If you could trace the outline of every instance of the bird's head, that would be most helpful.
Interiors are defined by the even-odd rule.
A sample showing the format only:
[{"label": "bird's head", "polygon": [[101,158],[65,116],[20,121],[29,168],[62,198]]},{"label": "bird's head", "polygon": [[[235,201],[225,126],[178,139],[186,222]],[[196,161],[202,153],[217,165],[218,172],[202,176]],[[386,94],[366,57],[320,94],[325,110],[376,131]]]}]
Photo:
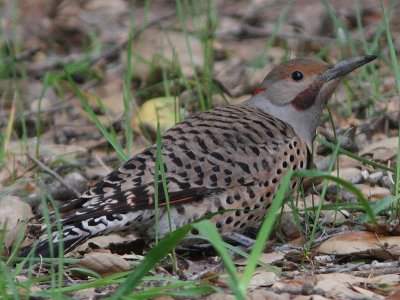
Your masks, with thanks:
[{"label": "bird's head", "polygon": [[355,57],[340,62],[334,66],[314,58],[296,58],[281,64],[275,68],[268,74],[254,94],[252,98],[248,100],[249,104],[254,105],[292,126],[296,133],[298,135],[305,140],[310,148],[316,131],[322,110],[330,97],[344,76],[354,70],[370,61],[374,60],[377,56],[367,55],[368,56]]}]

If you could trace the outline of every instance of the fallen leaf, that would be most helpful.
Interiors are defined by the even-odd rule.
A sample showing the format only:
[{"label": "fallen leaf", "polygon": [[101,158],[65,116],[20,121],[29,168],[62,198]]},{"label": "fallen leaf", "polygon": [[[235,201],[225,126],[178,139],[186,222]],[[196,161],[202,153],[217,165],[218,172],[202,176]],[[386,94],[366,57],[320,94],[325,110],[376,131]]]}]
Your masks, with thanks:
[{"label": "fallen leaf", "polygon": [[22,228],[24,222],[28,220],[33,216],[31,208],[28,204],[20,200],[20,198],[15,196],[7,196],[0,200],[0,231],[4,230],[5,234],[4,240],[4,244],[7,249],[12,245],[15,240],[17,234]]},{"label": "fallen leaf", "polygon": [[263,269],[259,268],[259,269],[255,271],[250,281],[249,286],[250,289],[254,289],[261,286],[265,287],[266,286],[270,286],[276,282],[279,278],[279,277],[275,272],[267,271]]},{"label": "fallen leaf", "polygon": [[400,282],[400,274],[385,274],[383,275],[379,275],[371,278],[371,281],[376,284],[379,285],[384,285],[382,284],[388,285],[392,285],[396,284]]},{"label": "fallen leaf", "polygon": [[125,242],[129,242],[138,238],[132,235],[123,236],[119,234],[115,233],[111,233],[106,235],[94,237],[90,239],[81,245],[76,248],[71,252],[71,256],[76,256],[79,254],[77,253],[87,252],[88,249],[91,245],[93,248],[100,249],[107,249],[111,243],[117,244],[121,244]]},{"label": "fallen leaf", "polygon": [[385,259],[396,257],[396,259],[400,257],[400,236],[394,236],[378,235],[371,232],[358,231],[354,232],[347,232],[333,237],[325,241],[319,246],[318,251],[319,253],[341,255],[372,255],[378,258]]},{"label": "fallen leaf", "polygon": [[398,144],[399,138],[397,137],[390,137],[392,138],[387,138],[373,143],[360,150],[359,153],[360,156],[363,156],[367,154],[371,154],[372,155],[374,160],[377,161],[385,162],[392,158],[397,154],[398,149]]},{"label": "fallen leaf", "polygon": [[[275,252],[266,253],[262,253],[259,257],[259,261],[260,261],[266,264],[271,264],[277,261],[280,261],[284,259],[286,254],[285,252],[281,251],[273,251]],[[238,266],[244,266],[248,264],[248,262],[247,258],[242,258],[235,260],[235,264]]]},{"label": "fallen leaf", "polygon": [[321,290],[332,299],[356,299],[361,297],[360,293],[357,292],[352,289],[352,285],[366,282],[368,279],[353,276],[348,274],[338,273],[332,273],[328,274],[317,275],[317,282],[314,288],[315,290],[319,289]]},{"label": "fallen leaf", "polygon": [[80,267],[88,269],[98,273],[102,277],[121,272],[130,270],[131,268],[129,263],[124,259],[117,255],[109,253],[95,252],[87,254],[80,260],[75,264],[76,267]]},{"label": "fallen leaf", "polygon": [[364,184],[356,184],[355,187],[359,189],[366,198],[373,201],[379,200],[387,196],[391,195],[391,193],[389,189],[384,187],[376,186],[372,187],[368,185]]},{"label": "fallen leaf", "polygon": [[400,288],[397,288],[389,294],[386,298],[386,300],[396,300],[400,299]]}]

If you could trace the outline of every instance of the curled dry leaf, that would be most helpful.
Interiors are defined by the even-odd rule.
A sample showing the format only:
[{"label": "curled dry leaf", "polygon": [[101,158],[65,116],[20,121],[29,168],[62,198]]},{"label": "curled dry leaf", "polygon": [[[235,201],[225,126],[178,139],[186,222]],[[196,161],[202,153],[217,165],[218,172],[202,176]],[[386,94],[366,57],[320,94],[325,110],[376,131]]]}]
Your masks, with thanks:
[{"label": "curled dry leaf", "polygon": [[361,191],[364,196],[365,197],[369,200],[375,201],[383,198],[386,196],[390,196],[391,194],[390,190],[387,188],[377,186],[373,187],[363,184],[356,184],[355,186]]},{"label": "curled dry leaf", "polygon": [[364,148],[359,151],[359,155],[362,156],[367,154],[371,154],[373,157],[373,161],[378,161],[385,162],[392,158],[396,156],[398,149],[398,137],[392,137],[390,138],[384,139],[373,143]]},{"label": "curled dry leaf", "polygon": [[[318,281],[314,288],[321,290],[328,294],[333,299],[358,299],[364,296],[364,291],[354,289],[354,286],[365,282],[369,280],[367,279],[353,276],[348,274],[336,273],[331,273],[329,274],[323,274],[316,277]],[[373,299],[384,299],[379,297]],[[376,294],[372,294],[375,296],[380,296]]]},{"label": "curled dry leaf", "polygon": [[85,268],[93,271],[104,277],[113,274],[121,272],[130,270],[131,268],[129,264],[126,260],[122,258],[118,255],[116,255],[109,253],[95,252],[87,254],[79,261],[74,265],[77,267]]},{"label": "curled dry leaf", "polygon": [[259,269],[255,271],[250,281],[249,286],[250,289],[254,289],[261,286],[270,286],[279,280],[279,276],[274,272],[264,270],[266,269],[259,268]]},{"label": "curled dry leaf", "polygon": [[71,252],[71,256],[76,256],[79,254],[77,253],[88,252],[89,247],[90,248],[95,249],[107,249],[111,243],[122,243],[131,241],[131,240],[135,238],[131,236],[122,236],[116,233],[111,233],[109,234],[104,236],[100,236],[94,237],[90,239],[86,242],[76,248]]},{"label": "curled dry leaf", "polygon": [[400,236],[394,236],[378,235],[374,233],[361,231],[356,232],[349,232],[338,235],[324,242],[319,246],[318,251],[319,253],[340,255],[371,255],[383,259],[393,258],[398,259],[400,256]]},{"label": "curled dry leaf", "polygon": [[[272,251],[274,252],[266,253],[262,253],[259,257],[259,261],[260,261],[266,264],[270,264],[275,263],[284,259],[287,253],[283,251]],[[235,260],[235,264],[238,266],[244,266],[248,264],[248,262],[247,258],[242,258]],[[286,251],[289,252],[289,251],[290,250]]]},{"label": "curled dry leaf", "polygon": [[6,249],[12,245],[15,240],[16,236],[23,225],[23,222],[29,220],[33,216],[32,214],[31,207],[26,203],[20,200],[20,198],[15,196],[7,196],[0,200],[0,229],[1,231],[5,230],[5,235],[4,242]]}]

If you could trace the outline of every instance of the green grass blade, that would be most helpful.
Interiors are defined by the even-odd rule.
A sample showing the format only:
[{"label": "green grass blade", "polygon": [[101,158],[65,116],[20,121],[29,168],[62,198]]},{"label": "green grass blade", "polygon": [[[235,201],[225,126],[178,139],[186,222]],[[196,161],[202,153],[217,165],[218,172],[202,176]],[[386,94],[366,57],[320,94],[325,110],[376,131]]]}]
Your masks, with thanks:
[{"label": "green grass blade", "polygon": [[117,139],[112,136],[107,130],[101,122],[93,110],[90,106],[88,101],[86,97],[82,93],[74,81],[69,73],[67,73],[67,78],[70,85],[74,93],[77,95],[81,102],[83,107],[88,114],[90,118],[95,124],[98,129],[115,150],[120,160],[125,161],[129,158],[128,157],[117,140]]},{"label": "green grass blade", "polygon": [[260,256],[265,246],[265,243],[269,237],[271,233],[276,219],[281,206],[285,198],[286,192],[290,186],[290,181],[293,176],[293,171],[288,171],[285,175],[281,182],[278,190],[273,199],[270,207],[267,213],[257,235],[256,243],[254,245],[243,274],[241,282],[241,288],[246,291],[250,282],[252,276],[256,267]]},{"label": "green grass blade", "polygon": [[[383,3],[381,0],[381,4],[385,23],[386,34],[388,43],[389,51],[395,76],[398,93],[400,96],[400,70],[396,53],[392,38],[390,31],[389,23],[387,17]],[[399,195],[400,175],[400,132],[399,134],[398,149],[397,153],[395,174],[394,179],[395,183],[394,184],[394,195]],[[400,121],[399,123],[399,131],[400,129]]]},{"label": "green grass blade", "polygon": [[376,221],[375,216],[370,204],[369,203],[365,198],[361,192],[360,190],[359,190],[352,184],[347,181],[337,177],[331,175],[324,172],[322,172],[314,170],[298,170],[300,171],[296,171],[296,176],[302,177],[313,178],[322,178],[331,181],[335,182],[354,194],[355,195],[356,195],[362,206],[371,220],[374,222]]},{"label": "green grass blade", "polygon": [[[338,149],[338,153],[341,154],[345,155],[358,161],[366,165],[369,165],[375,168],[388,171],[394,173],[395,171],[394,169],[381,164],[377,163],[373,161],[370,161],[359,156],[355,154],[340,147]],[[337,145],[333,143],[327,141],[317,136],[316,140],[321,144],[333,150],[337,147]]]},{"label": "green grass blade", "polygon": [[219,254],[230,277],[230,287],[234,293],[237,299],[245,299],[246,293],[246,289],[243,289],[238,276],[237,271],[231,257],[228,252],[220,235],[214,225],[208,220],[204,220],[200,222],[191,225],[196,229],[213,245],[215,249]]},{"label": "green grass blade", "polygon": [[[378,201],[372,202],[370,204],[373,214],[376,215],[387,209],[389,209],[392,205],[397,203],[400,199],[400,194],[398,194],[394,196],[387,196]],[[364,216],[361,220],[363,222],[368,222],[369,220],[368,216]]]}]

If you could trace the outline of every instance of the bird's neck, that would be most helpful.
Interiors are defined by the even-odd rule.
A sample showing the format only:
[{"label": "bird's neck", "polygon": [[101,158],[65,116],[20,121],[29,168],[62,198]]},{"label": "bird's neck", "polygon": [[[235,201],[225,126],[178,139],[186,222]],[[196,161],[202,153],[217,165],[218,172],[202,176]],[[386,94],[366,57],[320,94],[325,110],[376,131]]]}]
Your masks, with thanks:
[{"label": "bird's neck", "polygon": [[290,105],[280,106],[275,105],[260,96],[256,95],[251,98],[245,102],[245,104],[254,106],[261,110],[286,123],[290,125],[293,129],[296,134],[304,141],[305,141],[310,151],[311,151],[312,147],[312,143],[315,136],[317,127],[321,116],[322,107],[315,105],[306,110],[300,112]]}]

